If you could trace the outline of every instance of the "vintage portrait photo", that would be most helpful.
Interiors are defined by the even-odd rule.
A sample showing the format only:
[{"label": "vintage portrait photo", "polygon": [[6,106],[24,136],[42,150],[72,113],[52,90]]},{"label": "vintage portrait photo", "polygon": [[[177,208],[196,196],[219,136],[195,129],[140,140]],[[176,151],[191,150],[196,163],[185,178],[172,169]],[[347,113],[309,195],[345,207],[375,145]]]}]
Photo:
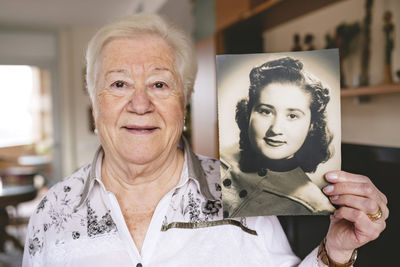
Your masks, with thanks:
[{"label": "vintage portrait photo", "polygon": [[229,218],[236,217],[270,215],[328,215],[335,209],[321,190],[326,184],[324,174],[328,171],[341,168],[340,85],[338,49],[323,50],[298,52],[233,55],[217,55],[218,124],[219,128],[219,148],[221,164],[221,181],[224,216]]}]

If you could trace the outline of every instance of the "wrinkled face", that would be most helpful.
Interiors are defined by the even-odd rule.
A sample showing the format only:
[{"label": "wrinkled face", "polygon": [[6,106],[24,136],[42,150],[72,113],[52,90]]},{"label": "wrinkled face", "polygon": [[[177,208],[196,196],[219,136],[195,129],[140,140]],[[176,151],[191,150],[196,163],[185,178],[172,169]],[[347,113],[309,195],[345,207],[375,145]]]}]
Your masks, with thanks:
[{"label": "wrinkled face", "polygon": [[249,123],[249,137],[251,146],[256,152],[265,157],[271,159],[287,159],[292,157],[300,148],[303,144],[306,138],[310,128],[311,116],[310,106],[311,100],[310,94],[294,84],[286,83],[270,83],[260,91],[259,99],[255,103],[251,111]]},{"label": "wrinkled face", "polygon": [[115,39],[106,44],[102,51],[97,70],[97,78],[95,90],[94,109],[94,115],[101,142],[106,154],[136,164],[146,164],[162,156],[167,155],[175,150],[183,129],[184,112],[183,99],[183,88],[181,79],[176,68],[174,50],[160,37],[149,34],[144,34],[131,38],[125,38]]}]

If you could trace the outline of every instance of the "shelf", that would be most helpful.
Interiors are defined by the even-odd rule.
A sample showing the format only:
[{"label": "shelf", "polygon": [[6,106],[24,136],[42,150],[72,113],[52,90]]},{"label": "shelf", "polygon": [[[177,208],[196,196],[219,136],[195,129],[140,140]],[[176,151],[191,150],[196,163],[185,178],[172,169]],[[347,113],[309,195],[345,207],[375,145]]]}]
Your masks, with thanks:
[{"label": "shelf", "polygon": [[217,54],[238,54],[263,52],[263,41],[262,34],[267,30],[294,19],[332,4],[335,4],[342,0],[283,0],[215,0],[216,20],[216,31],[217,39],[216,50]]},{"label": "shelf", "polygon": [[216,25],[217,31],[222,31],[239,23],[245,23],[249,20],[251,25],[260,24],[264,30],[278,25],[310,12],[327,6],[327,5],[336,3],[344,0],[304,0],[300,1],[296,0],[266,0],[262,1],[250,0],[216,0]]},{"label": "shelf", "polygon": [[223,30],[235,24],[248,19],[263,12],[284,0],[271,0],[261,3],[256,6],[252,8],[251,5],[251,0],[244,1],[242,0],[237,1],[223,0],[217,0],[216,4],[217,14],[218,14],[217,19],[217,30]]},{"label": "shelf", "polygon": [[341,97],[361,96],[364,95],[378,95],[383,94],[400,93],[400,83],[396,83],[398,84],[382,84],[371,86],[366,87],[350,88],[342,89],[341,92]]},{"label": "shelf", "polygon": [[248,18],[256,15],[272,7],[280,2],[284,1],[282,0],[270,0],[260,4],[253,8],[249,11],[244,14],[243,19],[247,19]]}]

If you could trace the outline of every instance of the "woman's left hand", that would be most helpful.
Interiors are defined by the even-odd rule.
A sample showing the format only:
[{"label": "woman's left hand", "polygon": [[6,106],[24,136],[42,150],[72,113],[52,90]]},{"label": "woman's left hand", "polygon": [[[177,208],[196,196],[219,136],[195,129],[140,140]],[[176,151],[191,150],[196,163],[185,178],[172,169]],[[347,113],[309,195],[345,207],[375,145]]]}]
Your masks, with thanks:
[{"label": "woman's left hand", "polygon": [[[348,262],[354,249],[359,247],[377,238],[386,226],[385,220],[388,218],[389,212],[387,205],[387,199],[385,195],[377,189],[368,177],[361,175],[353,174],[342,171],[334,171],[326,174],[326,180],[331,183],[322,190],[329,197],[331,202],[338,207],[332,216],[326,239],[326,248],[330,258],[339,263],[343,263]],[[381,218],[378,217],[381,210]]]}]

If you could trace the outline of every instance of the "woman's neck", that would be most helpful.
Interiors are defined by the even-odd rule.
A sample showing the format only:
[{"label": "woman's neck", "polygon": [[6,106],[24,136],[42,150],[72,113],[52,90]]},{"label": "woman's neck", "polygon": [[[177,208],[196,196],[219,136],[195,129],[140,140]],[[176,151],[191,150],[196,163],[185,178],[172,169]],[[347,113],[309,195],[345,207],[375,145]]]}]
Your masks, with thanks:
[{"label": "woman's neck", "polygon": [[264,159],[261,161],[259,167],[264,168],[279,172],[285,172],[290,171],[299,167],[299,163],[295,157],[293,157],[289,159],[282,159],[276,160],[268,159]]},{"label": "woman's neck", "polygon": [[125,201],[129,201],[134,206],[138,207],[139,209],[154,208],[164,195],[168,193],[179,181],[183,166],[184,160],[183,151],[178,148],[165,158],[156,160],[147,164],[138,165],[127,162],[117,161],[115,157],[110,157],[104,156],[101,171],[101,178],[104,185],[107,190],[115,194],[118,200]]},{"label": "woman's neck", "polygon": [[261,169],[268,169],[273,171],[282,172],[290,171],[300,166],[298,160],[295,156],[291,158],[287,159],[281,159],[275,160],[267,158],[262,155],[258,154],[251,150],[243,150],[240,152],[239,159],[240,169],[244,172],[258,172],[263,170]]}]

